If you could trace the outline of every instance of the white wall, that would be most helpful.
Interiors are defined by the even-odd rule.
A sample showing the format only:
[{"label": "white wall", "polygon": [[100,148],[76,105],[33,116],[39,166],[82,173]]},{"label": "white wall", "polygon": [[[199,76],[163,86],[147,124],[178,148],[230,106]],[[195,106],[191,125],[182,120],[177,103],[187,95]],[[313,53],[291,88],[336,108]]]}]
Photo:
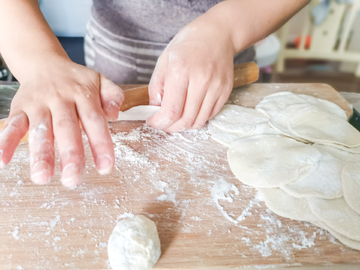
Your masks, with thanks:
[{"label": "white wall", "polygon": [[47,21],[54,32],[58,36],[65,36],[80,37],[85,35],[87,22],[89,18],[92,0],[39,0],[40,7]]}]

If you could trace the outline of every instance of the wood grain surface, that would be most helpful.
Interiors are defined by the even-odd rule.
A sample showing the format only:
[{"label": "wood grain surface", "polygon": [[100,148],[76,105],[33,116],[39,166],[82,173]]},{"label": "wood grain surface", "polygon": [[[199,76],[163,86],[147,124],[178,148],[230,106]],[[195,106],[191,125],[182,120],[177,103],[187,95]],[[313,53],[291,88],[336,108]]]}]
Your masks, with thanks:
[{"label": "wood grain surface", "polygon": [[[156,222],[162,246],[162,255],[155,269],[216,269],[255,268],[297,266],[316,266],[336,264],[360,264],[360,253],[339,243],[327,232],[305,222],[294,221],[280,217],[268,210],[258,198],[254,189],[241,184],[230,171],[226,158],[226,148],[212,141],[206,129],[176,134],[168,134],[148,128],[142,121],[116,122],[110,124],[116,157],[115,169],[109,176],[99,176],[93,164],[90,148],[85,137],[86,164],[85,183],[71,190],[61,187],[58,157],[56,164],[56,173],[51,183],[45,186],[31,184],[28,165],[29,161],[27,143],[18,147],[11,164],[1,170],[0,215],[0,269],[108,269],[107,256],[107,241],[117,221],[135,214],[144,214]],[[347,102],[329,86],[316,84],[292,85],[257,84],[235,90],[228,102],[253,107],[264,95],[283,90],[308,94],[331,100],[349,112]]]}]

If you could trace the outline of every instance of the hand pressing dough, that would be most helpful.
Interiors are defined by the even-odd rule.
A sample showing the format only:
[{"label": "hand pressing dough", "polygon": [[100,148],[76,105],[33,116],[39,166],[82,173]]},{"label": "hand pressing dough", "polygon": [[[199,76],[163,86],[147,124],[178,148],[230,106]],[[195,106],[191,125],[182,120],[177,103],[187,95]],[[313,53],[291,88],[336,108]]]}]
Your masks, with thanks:
[{"label": "hand pressing dough", "polygon": [[348,164],[344,166],[341,177],[343,189],[344,197],[345,200],[350,207],[359,214],[360,214],[360,164],[358,163],[351,163],[353,164]]},{"label": "hand pressing dough", "polygon": [[317,198],[307,198],[311,210],[314,215],[322,222],[323,222],[335,231],[353,240],[360,241],[360,215],[358,214],[352,209],[349,206],[343,198],[329,200]]},{"label": "hand pressing dough", "polygon": [[321,152],[321,157],[318,165],[316,169],[313,173],[306,177],[293,184],[289,184],[282,187],[281,188],[289,194],[293,196],[298,198],[315,197],[327,199],[333,199],[342,197],[343,193],[342,194],[341,177],[341,173],[345,163],[325,150],[323,146],[313,146]]},{"label": "hand pressing dough", "polygon": [[296,182],[314,172],[321,156],[320,152],[312,146],[300,143],[292,139],[275,135],[260,135],[252,137],[246,138],[235,141],[229,148],[227,154],[229,164],[232,171],[241,182],[254,187],[273,188]]},{"label": "hand pressing dough", "polygon": [[255,128],[257,124],[263,124],[268,122],[268,117],[262,113],[251,108],[248,108],[236,105],[230,105],[228,104],[223,106],[219,113],[211,120],[211,123],[219,129],[233,133],[239,133],[244,136],[247,133],[251,133]]},{"label": "hand pressing dough", "polygon": [[147,106],[137,106],[129,109],[129,110],[123,112],[121,111],[120,110],[117,121],[125,120],[127,121],[146,120],[150,117],[155,114],[159,111],[161,107],[157,106],[145,105]]},{"label": "hand pressing dough", "polygon": [[160,242],[156,226],[154,222],[144,216],[140,215],[129,219],[125,219],[119,222],[114,229],[109,239],[108,246],[108,253],[110,264],[113,270],[148,270],[152,268],[158,260],[161,253]]},{"label": "hand pressing dough", "polygon": [[280,189],[276,188],[259,188],[258,191],[260,195],[264,200],[267,207],[275,213],[281,216],[295,220],[308,221],[312,222],[317,220],[315,216],[312,213],[308,204],[308,201],[304,198],[296,198],[288,194],[284,191]]},{"label": "hand pressing dough", "polygon": [[348,147],[355,147],[360,146],[360,133],[345,120],[343,119],[325,112],[318,108],[306,107],[290,116],[289,115],[288,126],[289,130],[297,136],[312,142],[338,144]]}]

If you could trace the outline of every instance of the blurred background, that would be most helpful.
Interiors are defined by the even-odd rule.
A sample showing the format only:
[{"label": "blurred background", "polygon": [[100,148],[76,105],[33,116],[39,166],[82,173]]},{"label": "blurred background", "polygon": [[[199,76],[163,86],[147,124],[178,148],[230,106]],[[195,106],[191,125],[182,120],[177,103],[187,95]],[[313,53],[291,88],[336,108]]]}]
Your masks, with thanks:
[{"label": "blurred background", "polygon": [[[360,0],[313,0],[309,5],[296,15],[284,26],[278,32],[255,44],[257,56],[256,60],[261,70],[259,82],[270,83],[328,83],[338,91],[349,92],[360,92]],[[83,42],[92,2],[91,0],[39,0],[42,12],[63,46],[72,60],[80,64],[84,64]],[[15,80],[7,69],[5,63],[0,58],[0,78],[3,82]]]}]

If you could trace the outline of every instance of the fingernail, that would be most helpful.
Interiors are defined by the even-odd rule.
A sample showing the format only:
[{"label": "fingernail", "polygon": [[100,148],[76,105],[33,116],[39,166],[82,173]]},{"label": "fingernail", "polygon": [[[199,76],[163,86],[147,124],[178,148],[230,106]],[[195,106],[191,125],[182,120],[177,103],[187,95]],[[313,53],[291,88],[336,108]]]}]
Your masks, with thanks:
[{"label": "fingernail", "polygon": [[162,101],[162,97],[158,92],[157,95],[157,104],[160,105],[161,105]]},{"label": "fingernail", "polygon": [[50,181],[51,177],[51,172],[49,164],[45,161],[41,160],[42,161],[39,161],[33,166],[31,174],[31,178],[34,183],[37,184],[41,185],[46,184]]},{"label": "fingernail", "polygon": [[63,185],[67,187],[71,187],[76,185],[79,184],[82,176],[82,171],[74,163],[70,163],[65,166],[62,172],[62,176],[61,181]]},{"label": "fingernail", "polygon": [[151,100],[149,101],[149,105],[155,105],[155,101]]},{"label": "fingernail", "polygon": [[3,154],[3,150],[0,150],[0,169],[5,167],[5,164],[2,159]]},{"label": "fingernail", "polygon": [[113,166],[113,162],[110,156],[106,154],[97,158],[97,169],[99,173],[99,174],[103,175],[108,174],[111,172]]},{"label": "fingernail", "polygon": [[169,127],[171,123],[171,121],[169,117],[165,115],[157,121],[154,121],[154,116],[149,118],[146,123],[150,125],[154,128],[159,129],[163,129]]}]

